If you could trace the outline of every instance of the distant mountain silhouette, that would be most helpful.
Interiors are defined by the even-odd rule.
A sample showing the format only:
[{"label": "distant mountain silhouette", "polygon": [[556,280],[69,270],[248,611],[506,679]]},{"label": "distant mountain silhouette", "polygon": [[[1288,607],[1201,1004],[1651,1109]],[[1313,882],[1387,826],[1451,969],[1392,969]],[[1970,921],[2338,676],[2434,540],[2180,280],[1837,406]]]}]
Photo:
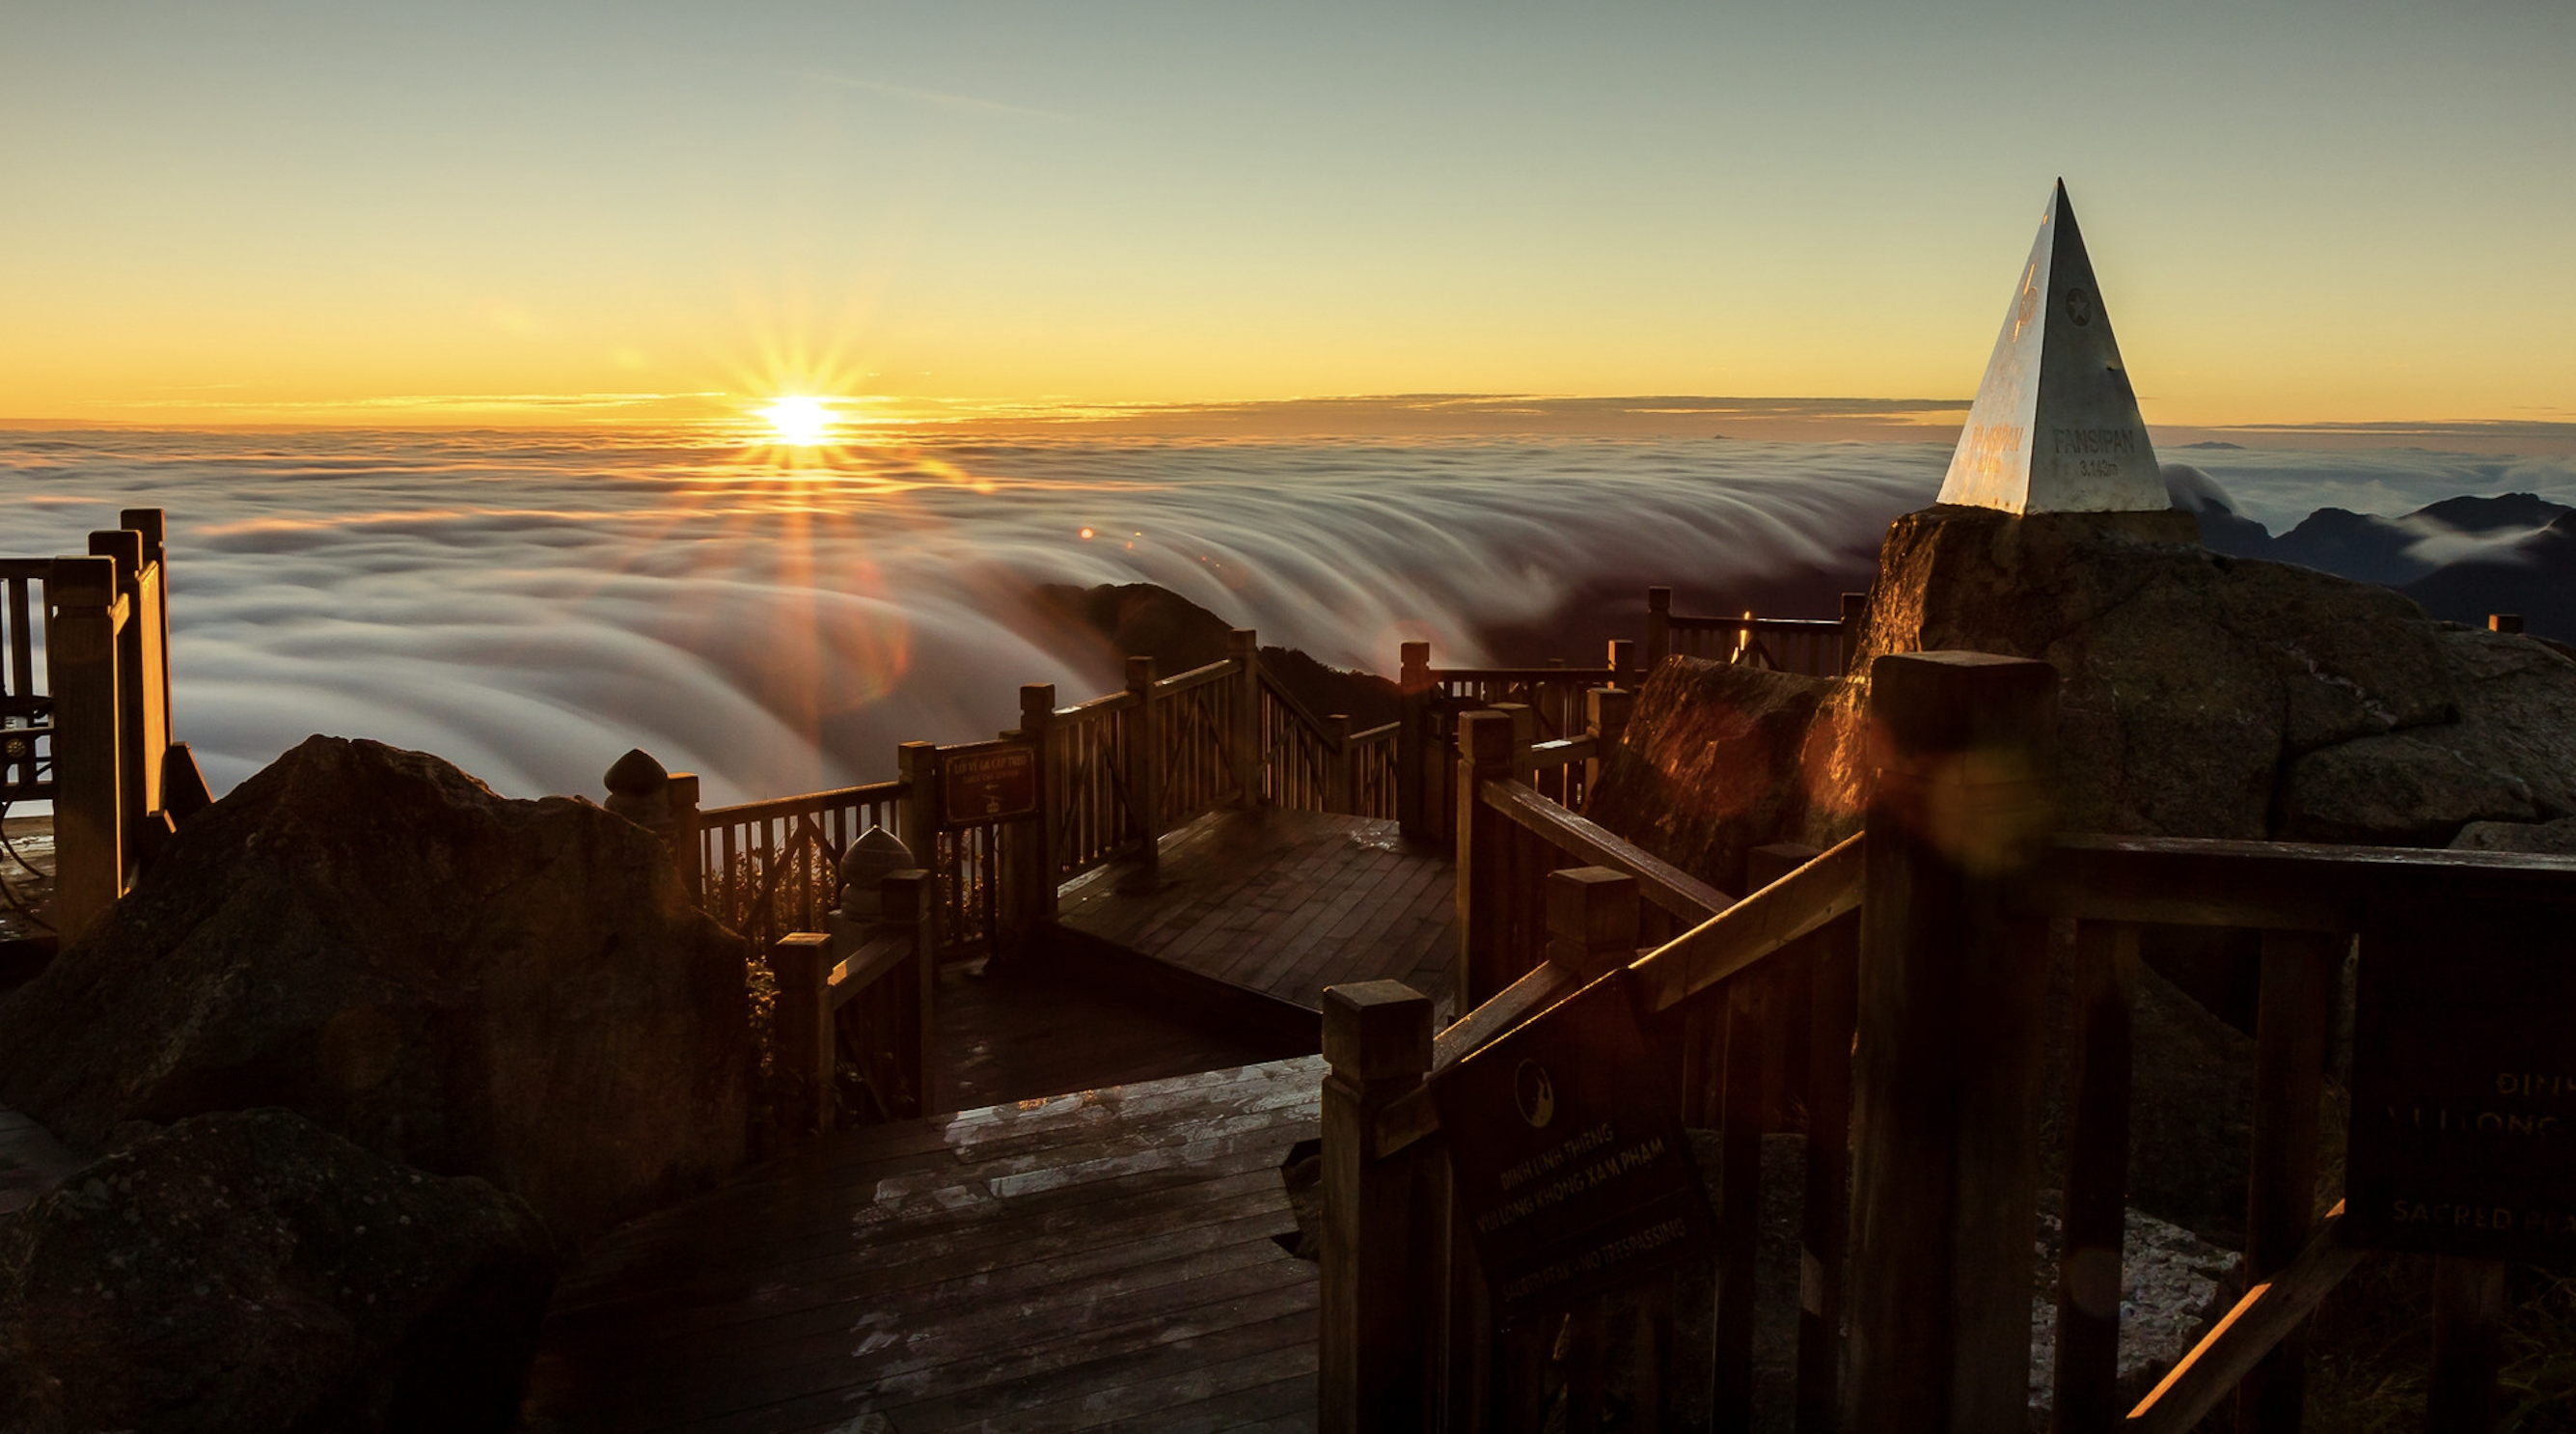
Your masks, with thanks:
[{"label": "distant mountain silhouette", "polygon": [[[2449,498],[2396,518],[2322,507],[2276,538],[2262,524],[2240,514],[2217,484],[2196,468],[2174,463],[2163,470],[2174,505],[2196,514],[2204,543],[2216,553],[2291,563],[2400,590],[2437,618],[2483,627],[2492,613],[2519,613],[2532,634],[2576,642],[2576,509],[2527,493]],[[2445,538],[2499,538],[2519,531],[2527,537],[2443,562],[2430,556]]]},{"label": "distant mountain silhouette", "polygon": [[2576,513],[2561,507],[2551,524],[2502,550],[2492,550],[2451,562],[2401,589],[2434,617],[2482,626],[2492,613],[2517,613],[2525,619],[2525,631],[2566,641],[2576,641]]},{"label": "distant mountain silhouette", "polygon": [[2431,573],[2435,565],[2409,556],[2409,550],[2427,534],[2407,522],[2330,507],[2316,510],[2294,528],[2274,540],[2266,557],[2363,581],[2396,587]]}]

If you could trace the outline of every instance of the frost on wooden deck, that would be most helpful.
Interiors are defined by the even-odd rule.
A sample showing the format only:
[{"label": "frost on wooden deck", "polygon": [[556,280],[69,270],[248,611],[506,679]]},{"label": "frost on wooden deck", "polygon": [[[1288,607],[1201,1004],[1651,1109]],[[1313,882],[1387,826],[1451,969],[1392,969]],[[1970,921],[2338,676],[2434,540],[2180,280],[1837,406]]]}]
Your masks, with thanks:
[{"label": "frost on wooden deck", "polygon": [[1162,839],[1159,887],[1148,893],[1125,892],[1114,868],[1067,887],[1060,900],[1060,924],[1183,970],[1317,1012],[1324,986],[1373,979],[1400,979],[1445,1004],[1455,952],[1454,862],[1445,854],[1406,845],[1392,820],[1264,808],[1211,813]]},{"label": "frost on wooden deck", "polygon": [[1292,1143],[1317,1135],[1321,1058],[1304,1057],[840,1133],[595,1244],[557,1290],[531,1395],[532,1430],[849,1431],[1313,1428],[1317,1289],[1313,1266],[1293,1259],[1271,1237],[1295,1228],[1277,1167]]}]

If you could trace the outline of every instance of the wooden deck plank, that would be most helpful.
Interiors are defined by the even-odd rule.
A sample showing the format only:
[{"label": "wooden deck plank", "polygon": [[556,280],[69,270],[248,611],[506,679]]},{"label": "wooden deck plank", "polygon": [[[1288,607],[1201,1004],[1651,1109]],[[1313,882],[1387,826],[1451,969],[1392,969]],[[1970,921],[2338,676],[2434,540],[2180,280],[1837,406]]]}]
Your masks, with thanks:
[{"label": "wooden deck plank", "polygon": [[743,1434],[850,1428],[861,1414],[883,1413],[895,1428],[1072,1428],[1124,1423],[1213,1430],[1277,1419],[1311,1429],[1316,1289],[1312,1266],[1291,1259],[1272,1237],[1294,1228],[1276,1167],[1289,1145],[1316,1132],[1320,1060],[1308,1057],[834,1136],[698,1200],[597,1241],[566,1279],[550,1314],[530,1402],[531,1428]]},{"label": "wooden deck plank", "polygon": [[1453,863],[1442,854],[1404,845],[1391,822],[1329,814],[1269,810],[1260,813],[1220,812],[1203,817],[1163,850],[1161,889],[1150,893],[1117,893],[1110,883],[1090,882],[1064,899],[1059,924],[1185,971],[1316,1011],[1323,986],[1349,981],[1390,978],[1424,984],[1436,1001],[1446,996],[1449,962],[1424,960],[1422,953],[1454,942]]}]

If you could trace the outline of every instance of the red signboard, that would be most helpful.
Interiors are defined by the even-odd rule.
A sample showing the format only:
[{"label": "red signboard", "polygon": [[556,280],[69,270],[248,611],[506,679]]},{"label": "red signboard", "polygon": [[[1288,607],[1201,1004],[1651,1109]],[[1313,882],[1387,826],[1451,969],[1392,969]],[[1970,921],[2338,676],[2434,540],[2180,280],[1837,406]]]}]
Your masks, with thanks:
[{"label": "red signboard", "polygon": [[940,749],[943,825],[949,828],[978,826],[1032,816],[1038,812],[1038,761],[1035,746],[1020,742],[996,742]]}]

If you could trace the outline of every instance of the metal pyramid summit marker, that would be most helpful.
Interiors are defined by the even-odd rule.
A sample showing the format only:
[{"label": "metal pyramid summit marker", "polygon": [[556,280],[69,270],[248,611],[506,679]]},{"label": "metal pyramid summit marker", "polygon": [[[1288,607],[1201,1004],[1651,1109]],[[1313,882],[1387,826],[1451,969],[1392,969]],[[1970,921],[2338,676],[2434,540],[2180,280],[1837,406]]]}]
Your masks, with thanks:
[{"label": "metal pyramid summit marker", "polygon": [[2118,512],[2168,509],[2171,505],[2062,180],[2055,188],[1937,500],[2015,512]]}]

